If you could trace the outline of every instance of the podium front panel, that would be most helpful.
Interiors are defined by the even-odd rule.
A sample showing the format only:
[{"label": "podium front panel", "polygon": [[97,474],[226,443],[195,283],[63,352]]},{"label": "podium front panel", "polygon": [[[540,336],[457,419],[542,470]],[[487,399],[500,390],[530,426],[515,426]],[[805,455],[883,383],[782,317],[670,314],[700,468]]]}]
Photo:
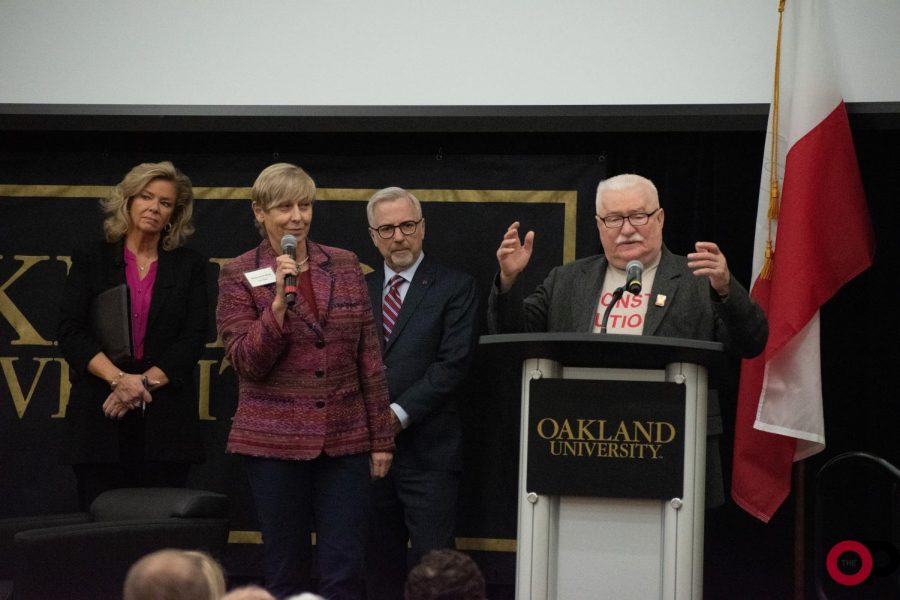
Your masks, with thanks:
[{"label": "podium front panel", "polygon": [[[548,359],[533,359],[523,363],[519,514],[516,594],[518,599],[576,600],[603,597],[643,600],[650,598],[682,600],[702,597],[703,506],[705,483],[706,370],[698,365],[679,363],[667,365],[665,369],[616,369],[564,366]],[[611,379],[621,381],[668,381],[684,386],[685,399],[683,495],[666,500],[552,495],[542,495],[527,489],[529,406],[530,381],[543,378]]]},{"label": "podium front panel", "polygon": [[544,378],[531,381],[529,394],[528,469],[526,486],[529,491],[544,495],[669,499],[683,496],[683,473],[685,390],[683,385],[672,382],[657,382],[560,378]]}]

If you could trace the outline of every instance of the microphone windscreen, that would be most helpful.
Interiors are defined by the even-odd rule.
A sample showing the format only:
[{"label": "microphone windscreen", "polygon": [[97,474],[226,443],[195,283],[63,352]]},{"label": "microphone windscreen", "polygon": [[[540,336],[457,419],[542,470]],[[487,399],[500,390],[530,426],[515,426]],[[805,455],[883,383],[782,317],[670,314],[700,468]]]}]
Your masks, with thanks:
[{"label": "microphone windscreen", "polygon": [[283,253],[288,253],[288,249],[292,249],[296,252],[297,245],[297,241],[295,237],[291,234],[285,234],[281,240],[281,248]]},{"label": "microphone windscreen", "polygon": [[632,260],[627,263],[626,269],[626,273],[631,276],[641,277],[643,269],[643,264],[638,260]]},{"label": "microphone windscreen", "polygon": [[625,286],[626,290],[635,295],[640,293],[642,289],[642,278],[643,264],[638,260],[632,260],[627,263],[626,268],[626,282]]}]

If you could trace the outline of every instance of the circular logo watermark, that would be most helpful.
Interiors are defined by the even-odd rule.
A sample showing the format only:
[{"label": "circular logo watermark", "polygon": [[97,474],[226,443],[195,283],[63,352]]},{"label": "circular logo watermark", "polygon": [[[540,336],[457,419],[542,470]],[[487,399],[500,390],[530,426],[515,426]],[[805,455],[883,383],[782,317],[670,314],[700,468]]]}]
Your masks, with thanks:
[{"label": "circular logo watermark", "polygon": [[[827,572],[834,581],[845,586],[855,586],[865,582],[872,572],[874,563],[872,554],[868,548],[860,542],[852,540],[845,540],[834,545],[828,553],[826,559]],[[842,568],[850,572],[845,572]]]}]

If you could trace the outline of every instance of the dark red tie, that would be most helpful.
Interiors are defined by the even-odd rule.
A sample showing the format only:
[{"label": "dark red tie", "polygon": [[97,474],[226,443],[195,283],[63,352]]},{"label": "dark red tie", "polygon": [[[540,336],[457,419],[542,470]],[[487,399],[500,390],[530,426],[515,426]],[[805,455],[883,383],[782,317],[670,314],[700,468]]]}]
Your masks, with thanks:
[{"label": "dark red tie", "polygon": [[399,290],[400,285],[406,280],[401,275],[396,274],[389,281],[390,287],[383,301],[383,327],[385,343],[389,339],[401,307],[402,301]]}]

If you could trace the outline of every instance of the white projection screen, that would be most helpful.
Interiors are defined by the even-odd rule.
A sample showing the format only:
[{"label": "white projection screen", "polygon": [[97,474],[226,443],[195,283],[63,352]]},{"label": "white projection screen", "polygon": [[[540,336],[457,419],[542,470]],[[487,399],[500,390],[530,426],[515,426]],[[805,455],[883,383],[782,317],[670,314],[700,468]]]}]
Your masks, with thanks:
[{"label": "white projection screen", "polygon": [[[277,107],[488,107],[768,104],[771,93],[778,0],[456,0],[447,3],[428,0],[154,0],[0,0],[0,104],[27,112],[33,105],[104,106],[112,113],[133,106],[178,107],[189,114],[194,107],[255,107],[254,113],[277,112]],[[820,1],[829,35],[838,50],[837,71],[848,103],[893,103],[900,100],[900,3],[895,0]]]}]

